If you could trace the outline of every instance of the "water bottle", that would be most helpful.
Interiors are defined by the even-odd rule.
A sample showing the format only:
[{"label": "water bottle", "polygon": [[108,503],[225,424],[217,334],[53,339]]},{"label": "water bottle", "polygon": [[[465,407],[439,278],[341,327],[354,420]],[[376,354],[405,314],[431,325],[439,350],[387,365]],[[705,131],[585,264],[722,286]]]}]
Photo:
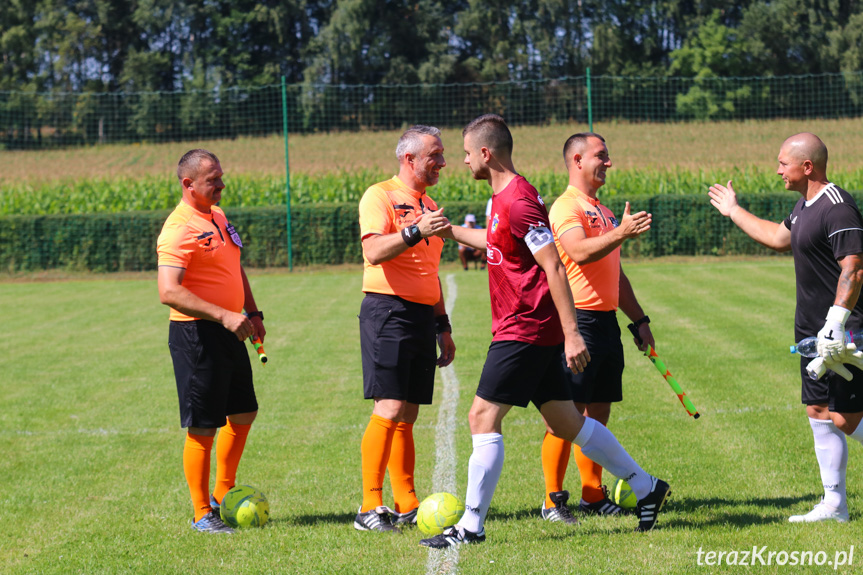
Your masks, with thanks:
[{"label": "water bottle", "polygon": [[[817,336],[812,336],[802,340],[795,345],[790,345],[790,353],[796,353],[804,357],[810,358],[814,358],[818,356],[817,345]],[[857,348],[863,350],[863,332],[859,331],[847,330],[845,336],[846,342],[851,343],[853,342]]]}]

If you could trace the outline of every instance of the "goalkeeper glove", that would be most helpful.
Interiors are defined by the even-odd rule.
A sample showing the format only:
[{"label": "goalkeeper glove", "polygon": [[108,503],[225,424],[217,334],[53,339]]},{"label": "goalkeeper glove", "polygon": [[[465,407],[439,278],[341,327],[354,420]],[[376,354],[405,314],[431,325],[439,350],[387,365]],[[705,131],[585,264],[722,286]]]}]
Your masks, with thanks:
[{"label": "goalkeeper glove", "polygon": [[846,353],[845,340],[845,323],[850,315],[850,311],[839,306],[833,305],[828,311],[824,327],[817,333],[817,349],[820,356],[826,361],[840,362]]}]

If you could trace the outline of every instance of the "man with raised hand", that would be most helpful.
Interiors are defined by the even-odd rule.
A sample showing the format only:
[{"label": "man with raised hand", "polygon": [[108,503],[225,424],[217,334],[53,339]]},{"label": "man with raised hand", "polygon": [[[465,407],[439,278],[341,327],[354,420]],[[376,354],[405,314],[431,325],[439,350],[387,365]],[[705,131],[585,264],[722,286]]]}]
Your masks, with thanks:
[{"label": "man with raised hand", "polygon": [[[239,235],[218,206],[224,188],[222,168],[217,157],[206,149],[188,151],[179,161],[177,173],[182,189],[182,200],[166,220],[158,240],[158,288],[161,302],[170,307],[169,347],[171,352],[179,400],[181,424],[187,431],[183,454],[183,466],[194,508],[193,529],[213,533],[233,533],[233,529],[223,523],[219,514],[219,502],[235,484],[236,474],[249,432],[258,410],[249,357],[243,341],[254,334],[264,340],[263,313],[258,310],[247,278],[240,261],[242,242]],[[211,496],[209,489],[211,453],[217,429],[216,454],[216,484]]]},{"label": "man with raised hand", "polygon": [[[569,186],[549,210],[549,219],[559,255],[565,266],[574,301],[579,331],[584,338],[592,360],[582,373],[568,372],[576,407],[585,416],[607,426],[612,402],[622,401],[622,375],[624,367],[624,354],[616,311],[619,306],[637,327],[641,341],[634,340],[641,351],[655,345],[649,323],[621,266],[620,247],[625,240],[636,237],[650,229],[651,215],[644,211],[632,215],[627,201],[620,221],[597,198],[597,190],[605,184],[606,174],[612,163],[604,137],[594,133],[577,133],[568,138],[562,150],[569,177]],[[577,522],[568,507],[569,492],[562,489],[568,463],[571,443],[547,432],[542,447],[542,462],[547,494],[540,515],[550,521]],[[584,455],[578,446],[573,446],[573,452],[581,477],[582,488],[579,509],[588,514],[615,515],[624,511],[610,500],[602,483],[602,466]]]},{"label": "man with raised hand", "polygon": [[863,443],[863,394],[859,391],[863,378],[861,352],[845,340],[845,329],[859,330],[863,325],[863,305],[859,298],[863,277],[863,219],[853,198],[845,191],[829,181],[827,174],[828,153],[825,144],[813,133],[800,133],[786,139],[779,150],[777,172],[782,178],[786,188],[802,195],[789,215],[781,224],[761,219],[739,206],[731,180],[725,185],[715,184],[708,189],[711,204],[757,242],[776,251],[792,251],[795,268],[797,302],[795,317],[795,341],[817,334],[820,359],[830,371],[817,380],[809,376],[806,369],[810,359],[801,358],[802,402],[806,406],[825,495],[809,513],[789,517],[791,522],[849,521],[845,483],[848,452],[845,434]]},{"label": "man with raised hand", "polygon": [[560,357],[563,350],[567,368],[580,373],[591,359],[577,326],[571,291],[550,230],[547,212],[536,189],[515,170],[512,159],[513,139],[502,117],[488,113],[471,121],[463,131],[466,161],[475,179],[488,181],[493,191],[491,226],[486,230],[452,227],[440,232],[468,245],[487,249],[493,338],[469,415],[473,449],[469,462],[465,512],[457,524],[437,536],[421,540],[420,544],[438,549],[465,543],[479,543],[485,540],[484,522],[505,461],[501,422],[512,406],[526,407],[531,401],[539,409],[550,433],[580,445],[584,453],[629,482],[638,499],[639,531],[651,530],[670,491],[668,484],[646,473],[620,445],[614,435],[596,421],[580,415],[573,402]]},{"label": "man with raised hand", "polygon": [[[399,140],[396,150],[400,173],[392,179],[370,186],[359,203],[359,217],[364,259],[363,290],[365,294],[359,316],[364,388],[364,398],[374,400],[373,412],[361,441],[363,499],[353,526],[362,531],[398,532],[398,525],[415,523],[419,504],[414,485],[415,450],[412,430],[421,404],[432,404],[435,365],[443,367],[453,362],[455,350],[438,272],[443,239],[434,235],[449,228],[450,224],[433,200],[426,195],[426,189],[438,183],[440,170],[446,165],[439,129],[417,124],[406,130]],[[392,487],[395,510],[383,505],[382,490],[387,469]],[[436,339],[441,355],[436,354]]]}]

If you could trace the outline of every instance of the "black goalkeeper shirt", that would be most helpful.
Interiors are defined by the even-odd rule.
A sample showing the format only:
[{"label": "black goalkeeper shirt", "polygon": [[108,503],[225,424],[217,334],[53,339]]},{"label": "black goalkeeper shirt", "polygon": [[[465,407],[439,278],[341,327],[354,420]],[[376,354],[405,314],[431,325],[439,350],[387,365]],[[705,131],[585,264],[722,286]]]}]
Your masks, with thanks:
[{"label": "black goalkeeper shirt", "polygon": [[[841,269],[838,260],[848,255],[863,254],[863,219],[855,201],[846,191],[831,183],[809,202],[802,197],[783,223],[791,232],[791,247],[794,259],[796,280],[796,293],[795,336],[797,341],[816,334],[823,327],[828,310],[834,303]],[[847,329],[859,329],[863,324],[863,298],[859,298],[846,325]]]}]

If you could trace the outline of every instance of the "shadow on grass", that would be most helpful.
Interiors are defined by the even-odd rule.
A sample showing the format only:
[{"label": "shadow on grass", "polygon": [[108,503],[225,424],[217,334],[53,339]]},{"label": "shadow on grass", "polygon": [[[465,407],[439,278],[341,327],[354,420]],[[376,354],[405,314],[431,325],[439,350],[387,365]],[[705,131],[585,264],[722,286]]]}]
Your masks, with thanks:
[{"label": "shadow on grass", "polygon": [[353,522],[356,516],[356,513],[344,513],[342,514],[334,513],[328,514],[314,514],[294,516],[283,516],[271,518],[270,522],[288,525],[306,526],[323,525],[348,525],[353,527]]},{"label": "shadow on grass", "polygon": [[[802,494],[792,497],[734,499],[722,498],[690,498],[679,500],[669,499],[660,515],[655,529],[670,528],[699,528],[724,525],[739,527],[755,525],[780,524],[786,523],[790,515],[808,512],[812,506],[801,506],[800,503],[817,503],[819,496],[815,494]],[[492,518],[500,520],[539,520],[539,512],[537,508],[531,507],[503,515],[496,515],[492,509]],[[630,533],[638,521],[633,515],[621,518],[620,524],[603,531],[609,533]],[[576,517],[585,522],[604,521],[599,517],[587,517],[575,511]],[[566,533],[546,535],[550,538],[566,538],[572,535]],[[613,518],[616,524],[619,518]]]}]

